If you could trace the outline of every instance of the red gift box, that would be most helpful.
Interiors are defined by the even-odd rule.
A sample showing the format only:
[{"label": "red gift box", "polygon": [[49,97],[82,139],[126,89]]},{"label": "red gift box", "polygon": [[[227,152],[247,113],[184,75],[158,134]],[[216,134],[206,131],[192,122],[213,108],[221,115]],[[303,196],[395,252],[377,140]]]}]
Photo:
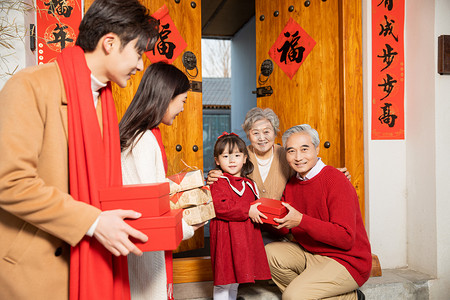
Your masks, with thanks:
[{"label": "red gift box", "polygon": [[183,209],[174,209],[161,216],[157,217],[140,218],[135,220],[125,219],[128,224],[134,228],[142,232],[148,236],[148,241],[144,243],[132,237],[130,239],[141,251],[151,251],[174,250],[178,247],[183,237],[182,222]]},{"label": "red gift box", "polygon": [[265,219],[261,217],[261,220],[265,223],[275,225],[280,224],[276,222],[272,219],[274,218],[278,218],[280,219],[287,215],[288,211],[286,207],[282,205],[281,201],[279,200],[272,199],[266,198],[261,198],[257,200],[251,203],[251,204],[260,203],[262,204],[257,207],[260,212],[261,212],[269,218]]},{"label": "red gift box", "polygon": [[169,194],[169,185],[168,181],[163,183],[141,184],[120,186],[103,189],[99,191],[100,203],[101,208],[103,211],[108,210],[120,209],[133,210],[142,214],[142,217],[148,217],[159,216],[170,211]]}]

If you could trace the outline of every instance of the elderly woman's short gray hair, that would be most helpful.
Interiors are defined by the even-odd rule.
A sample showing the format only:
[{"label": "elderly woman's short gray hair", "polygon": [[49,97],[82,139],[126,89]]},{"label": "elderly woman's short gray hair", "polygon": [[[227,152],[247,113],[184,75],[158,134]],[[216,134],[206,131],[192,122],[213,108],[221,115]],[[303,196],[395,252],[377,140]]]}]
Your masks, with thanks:
[{"label": "elderly woman's short gray hair", "polygon": [[288,138],[292,135],[296,133],[305,133],[309,135],[313,144],[316,148],[319,146],[320,142],[319,136],[317,131],[307,124],[303,124],[301,125],[297,125],[292,127],[285,131],[285,132],[282,136],[282,142],[284,147],[286,147],[286,142]]},{"label": "elderly woman's short gray hair", "polygon": [[253,127],[254,123],[260,120],[264,120],[267,119],[271,124],[274,130],[275,134],[276,134],[280,131],[279,128],[279,120],[277,116],[273,111],[272,109],[268,108],[262,109],[258,107],[254,107],[247,112],[244,122],[242,126],[243,129],[247,135],[248,136],[250,129]]}]

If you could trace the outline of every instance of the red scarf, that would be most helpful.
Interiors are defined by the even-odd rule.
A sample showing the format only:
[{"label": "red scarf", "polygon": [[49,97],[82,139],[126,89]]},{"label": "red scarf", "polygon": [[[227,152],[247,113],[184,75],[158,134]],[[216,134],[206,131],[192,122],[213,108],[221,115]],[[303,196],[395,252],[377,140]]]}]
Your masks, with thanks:
[{"label": "red scarf", "polygon": [[[122,185],[118,123],[110,85],[103,89],[101,93],[103,124],[103,138],[100,129],[92,96],[90,71],[87,65],[83,51],[80,47],[76,46],[62,51],[57,60],[63,79],[68,102],[69,162],[70,194],[75,199],[100,208],[98,194],[98,190],[105,187]],[[117,300],[130,299],[127,262],[126,257],[115,257],[94,238],[85,236],[78,245],[71,249],[70,268],[70,299],[92,300],[97,299],[112,299]]]},{"label": "red scarf", "polygon": [[[169,300],[173,300],[173,270],[172,251],[165,251],[165,263],[166,267],[167,287],[167,292],[168,298]],[[168,163],[166,154],[162,139],[161,133],[159,127],[158,127],[151,129],[151,130],[157,141],[161,151],[164,166],[166,175],[167,176]]]}]

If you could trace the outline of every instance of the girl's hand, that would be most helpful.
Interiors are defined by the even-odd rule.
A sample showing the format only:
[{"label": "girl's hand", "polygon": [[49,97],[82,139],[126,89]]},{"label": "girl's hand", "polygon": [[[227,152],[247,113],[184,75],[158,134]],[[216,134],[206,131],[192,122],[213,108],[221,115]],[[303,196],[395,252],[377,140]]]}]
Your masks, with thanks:
[{"label": "girl's hand", "polygon": [[273,225],[276,229],[280,229],[284,227],[288,229],[290,229],[298,226],[301,222],[303,215],[303,214],[298,211],[289,204],[285,202],[281,202],[288,210],[288,214],[283,218],[282,219],[274,218],[273,220],[280,224],[277,226]]},{"label": "girl's hand", "polygon": [[269,218],[266,216],[256,208],[262,203],[256,203],[250,206],[249,215],[250,219],[255,223],[263,224],[261,217],[262,217],[265,219]]},{"label": "girl's hand", "polygon": [[218,169],[213,169],[209,171],[208,174],[206,181],[206,184],[209,185],[210,185],[217,181],[219,177],[223,175],[222,171]]}]

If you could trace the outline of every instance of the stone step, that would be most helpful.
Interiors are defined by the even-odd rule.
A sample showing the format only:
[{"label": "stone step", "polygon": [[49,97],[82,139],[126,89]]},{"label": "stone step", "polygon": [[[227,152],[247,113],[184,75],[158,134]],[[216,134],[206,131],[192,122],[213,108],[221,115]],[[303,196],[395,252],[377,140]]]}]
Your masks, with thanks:
[{"label": "stone step", "polygon": [[409,300],[429,300],[429,287],[434,278],[429,275],[405,268],[400,269],[382,269],[382,276],[378,277],[371,277],[361,288],[365,295],[367,300],[384,300],[388,299]]},{"label": "stone step", "polygon": [[[433,279],[432,277],[426,274],[407,269],[383,269],[381,277],[371,277],[361,288],[365,295],[367,300],[385,300],[389,299],[402,300],[422,300],[429,299],[429,286]],[[212,300],[213,285],[212,281],[207,281],[203,282],[187,283],[174,284],[174,297],[178,300]],[[242,284],[239,288],[238,299],[253,300],[276,300],[281,299],[281,293],[275,285],[269,285],[266,281],[253,284]]]}]

